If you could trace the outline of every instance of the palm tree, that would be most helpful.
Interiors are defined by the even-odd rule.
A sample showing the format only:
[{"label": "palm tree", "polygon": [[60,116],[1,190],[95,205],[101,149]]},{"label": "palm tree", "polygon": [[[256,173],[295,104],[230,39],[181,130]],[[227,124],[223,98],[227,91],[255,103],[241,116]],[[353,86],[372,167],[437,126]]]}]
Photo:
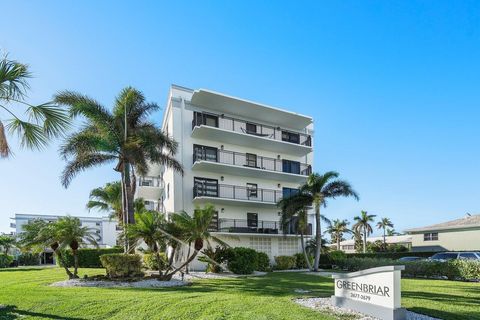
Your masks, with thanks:
[{"label": "palm tree", "polygon": [[16,243],[16,241],[15,237],[8,235],[0,235],[0,247],[4,250],[4,254],[7,255],[11,249],[15,247]]},{"label": "palm tree", "polygon": [[67,216],[60,218],[53,224],[54,228],[54,237],[58,242],[60,251],[68,247],[71,249],[74,261],[74,267],[73,278],[78,278],[78,250],[81,245],[90,244],[98,247],[97,241],[97,237],[93,229],[83,226],[79,218]]},{"label": "palm tree", "polygon": [[[108,212],[110,218],[116,218],[120,224],[122,221],[122,189],[120,181],[117,181],[108,183],[103,187],[96,188],[91,191],[89,197],[90,199],[86,206],[88,210],[92,209],[96,209],[101,211]],[[134,206],[135,212],[139,212],[143,210],[145,206],[143,198],[136,198],[134,201]]]},{"label": "palm tree", "polygon": [[[7,56],[0,59],[0,110],[4,110],[6,115],[10,118],[9,120],[0,118],[0,158],[8,158],[12,153],[7,138],[5,127],[12,134],[18,134],[21,146],[27,148],[40,150],[44,148],[52,138],[62,136],[69,126],[70,120],[66,112],[61,108],[50,103],[46,103],[38,105],[33,105],[25,101],[26,95],[29,88],[28,80],[31,76],[28,66],[19,62],[13,60],[9,60]],[[22,119],[18,113],[25,113],[27,120]],[[24,107],[21,112],[17,112],[20,107]]]},{"label": "palm tree", "polygon": [[136,181],[135,174],[146,175],[150,164],[160,164],[183,173],[182,165],[174,158],[178,144],[153,123],[148,120],[149,115],[159,109],[159,105],[152,103],[147,103],[143,94],[130,86],[120,92],[116,99],[112,111],[109,110],[93,99],[79,93],[68,91],[61,92],[55,96],[55,101],[59,104],[68,106],[73,118],[80,116],[84,118],[85,124],[80,130],[67,138],[60,150],[61,154],[68,162],[63,172],[61,180],[64,187],[68,187],[71,181],[79,172],[100,165],[116,162],[115,170],[121,174],[124,212],[122,219],[128,223],[134,223],[134,195],[136,187]]},{"label": "palm tree", "polygon": [[[309,256],[314,256],[316,251],[317,246],[317,242],[315,237],[310,239],[306,242],[306,248],[305,246],[306,251]],[[327,254],[330,248],[329,247],[327,244],[327,240],[322,237],[321,240],[321,248],[320,246],[321,251],[323,254]]]},{"label": "palm tree", "polygon": [[155,211],[149,211],[146,210],[135,213],[135,219],[136,223],[128,226],[127,231],[127,235],[129,239],[137,244],[143,240],[149,248],[156,256],[159,269],[159,275],[162,275],[162,266],[163,264],[160,255],[160,251],[165,249],[167,240],[165,234],[161,231],[166,223],[163,214]]},{"label": "palm tree", "polygon": [[289,198],[283,198],[278,204],[282,211],[281,210],[280,224],[285,235],[289,230],[290,227],[293,227],[300,236],[302,251],[305,257],[308,269],[312,270],[310,259],[305,247],[304,235],[308,233],[309,229],[308,220],[308,212],[306,207],[301,208],[297,211],[288,211],[292,208],[294,210],[298,208],[289,205]]},{"label": "palm tree", "polygon": [[337,172],[330,171],[323,174],[314,173],[309,176],[306,183],[302,185],[296,193],[279,203],[282,209],[291,212],[297,212],[303,208],[308,207],[313,205],[315,209],[316,241],[317,241],[315,254],[314,265],[313,267],[314,271],[318,271],[321,251],[321,233],[322,235],[321,224],[322,216],[320,212],[321,206],[326,207],[327,203],[327,199],[334,199],[341,196],[347,197],[351,196],[358,200],[358,196],[349,183],[343,180],[337,179],[339,175]]},{"label": "palm tree", "polygon": [[373,230],[369,222],[373,222],[376,215],[370,215],[365,211],[361,211],[361,215],[359,216],[353,217],[356,222],[353,226],[353,228],[357,231],[362,233],[363,235],[363,253],[366,253],[366,248],[367,236],[373,232]]},{"label": "palm tree", "polygon": [[379,229],[383,229],[383,243],[384,251],[386,248],[386,229],[389,228],[393,228],[394,225],[393,224],[389,218],[381,218],[381,219],[377,224],[377,228]]},{"label": "palm tree", "polygon": [[363,251],[363,244],[362,235],[361,231],[354,228],[353,227],[353,232],[352,239],[354,239],[354,246],[355,252],[359,253]]},{"label": "palm tree", "polygon": [[391,236],[400,235],[400,233],[396,232],[395,229],[391,228],[393,229],[388,229],[386,230],[387,236]]},{"label": "palm tree", "polygon": [[340,250],[340,243],[343,239],[343,235],[347,233],[352,233],[352,232],[348,227],[349,223],[347,220],[343,220],[335,219],[332,223],[327,229],[327,231],[331,236],[333,242],[336,242],[337,246],[337,250]]},{"label": "palm tree", "polygon": [[172,221],[181,229],[183,233],[182,240],[186,243],[190,244],[193,243],[194,247],[193,253],[187,257],[186,261],[172,271],[164,275],[164,280],[170,280],[172,276],[193,261],[197,255],[203,248],[206,241],[210,245],[210,239],[224,246],[228,246],[223,241],[214,236],[209,232],[209,228],[216,213],[215,207],[211,204],[207,204],[202,208],[196,208],[192,217],[187,212],[174,213],[171,217]]}]

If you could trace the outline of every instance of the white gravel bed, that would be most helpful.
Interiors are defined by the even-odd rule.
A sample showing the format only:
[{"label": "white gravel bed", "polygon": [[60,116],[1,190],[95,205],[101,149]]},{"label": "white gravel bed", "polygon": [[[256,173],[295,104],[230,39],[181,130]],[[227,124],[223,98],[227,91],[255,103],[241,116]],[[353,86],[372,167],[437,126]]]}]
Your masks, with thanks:
[{"label": "white gravel bed", "polygon": [[[379,320],[379,319],[360,313],[350,309],[336,307],[331,304],[331,298],[305,298],[303,299],[299,299],[293,300],[297,303],[305,307],[311,308],[317,310],[326,311],[333,314],[340,315],[353,315],[358,317],[357,320]],[[442,319],[435,318],[420,314],[415,313],[407,310],[407,320],[440,320]]]},{"label": "white gravel bed", "polygon": [[83,279],[70,279],[72,280],[67,280],[53,283],[49,286],[60,287],[110,287],[143,288],[171,287],[175,287],[189,285],[189,282],[173,279],[169,281],[161,281],[154,279],[150,279],[135,281],[103,281]]},{"label": "white gravel bed", "polygon": [[[267,272],[262,272],[256,271],[252,274],[246,275],[242,275],[230,273],[216,273],[194,272],[189,272],[189,274],[184,274],[184,280],[205,279],[218,279],[233,278],[237,278],[253,276],[263,276],[267,274]],[[179,279],[181,279],[181,274],[179,273],[174,276],[174,278]]]}]

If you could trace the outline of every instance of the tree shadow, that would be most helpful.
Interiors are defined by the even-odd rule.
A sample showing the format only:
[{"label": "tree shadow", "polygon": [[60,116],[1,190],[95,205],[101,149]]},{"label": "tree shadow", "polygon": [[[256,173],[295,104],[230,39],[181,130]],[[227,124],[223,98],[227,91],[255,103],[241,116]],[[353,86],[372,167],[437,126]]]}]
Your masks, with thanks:
[{"label": "tree shadow", "polygon": [[23,318],[26,316],[43,318],[47,319],[70,320],[85,320],[82,318],[71,317],[59,316],[50,314],[34,312],[25,310],[19,310],[16,306],[10,305],[5,306],[0,306],[0,319],[5,320],[10,320]]},{"label": "tree shadow", "polygon": [[37,267],[38,268],[33,267],[29,268],[25,268],[21,267],[23,268],[10,268],[0,269],[0,273],[5,272],[16,272],[33,271],[40,271],[45,270],[45,268],[41,268]]}]

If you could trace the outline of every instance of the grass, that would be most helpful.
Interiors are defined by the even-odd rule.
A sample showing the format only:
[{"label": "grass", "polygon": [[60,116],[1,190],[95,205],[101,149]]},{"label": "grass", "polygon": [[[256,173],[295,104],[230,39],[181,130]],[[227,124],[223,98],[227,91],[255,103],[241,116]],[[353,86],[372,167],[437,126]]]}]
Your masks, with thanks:
[{"label": "grass", "polygon": [[[68,288],[48,287],[49,283],[66,279],[64,271],[58,268],[28,268],[24,269],[0,269],[0,304],[5,306],[0,312],[0,319],[63,319],[70,320],[93,319],[314,319],[337,319],[330,315],[304,308],[291,301],[294,297],[313,296],[329,297],[333,291],[332,279],[295,273],[271,273],[264,277],[212,280],[198,280],[191,287],[147,289],[131,288]],[[413,311],[445,319],[480,319],[480,284],[433,280],[420,280],[404,279],[402,283],[403,289],[403,305]],[[82,269],[81,274],[95,275],[103,273],[102,269]],[[312,290],[307,294],[296,294],[295,289]]]}]

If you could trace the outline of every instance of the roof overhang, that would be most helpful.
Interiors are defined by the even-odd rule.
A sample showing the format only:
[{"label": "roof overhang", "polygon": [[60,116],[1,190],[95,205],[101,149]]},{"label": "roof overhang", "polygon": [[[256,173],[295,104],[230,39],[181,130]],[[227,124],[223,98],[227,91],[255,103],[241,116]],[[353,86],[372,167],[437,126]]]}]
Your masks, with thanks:
[{"label": "roof overhang", "polygon": [[246,118],[268,123],[277,126],[299,130],[303,130],[304,129],[313,122],[311,117],[254,102],[226,95],[212,91],[203,89],[199,89],[194,91],[191,99],[191,103],[198,106],[204,107],[213,111]]}]

